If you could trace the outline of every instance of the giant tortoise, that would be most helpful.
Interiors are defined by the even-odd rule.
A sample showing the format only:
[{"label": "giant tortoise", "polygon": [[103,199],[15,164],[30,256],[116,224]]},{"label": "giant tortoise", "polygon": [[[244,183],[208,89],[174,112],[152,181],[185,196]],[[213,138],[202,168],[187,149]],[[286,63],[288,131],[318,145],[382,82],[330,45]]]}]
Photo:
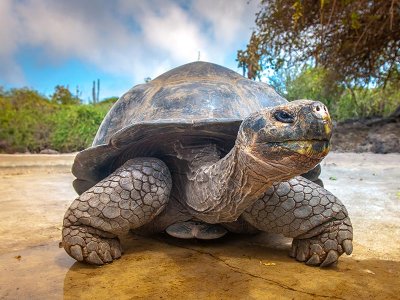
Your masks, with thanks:
[{"label": "giant tortoise", "polygon": [[181,66],[163,74],[148,83],[135,86],[116,102],[103,121],[91,147],[77,154],[71,171],[75,174],[74,188],[79,194],[65,214],[62,233],[62,244],[68,254],[79,261],[100,265],[111,262],[120,257],[122,252],[118,236],[131,230],[143,234],[165,232],[177,238],[215,239],[228,232],[251,233],[259,231],[282,234],[293,239],[290,256],[309,265],[327,266],[336,263],[340,254],[352,252],[352,226],[345,207],[337,198],[318,184],[319,163],[329,152],[332,125],[328,111],[322,103],[308,100],[287,101],[266,84],[249,80],[226,68],[206,62],[195,62]]}]

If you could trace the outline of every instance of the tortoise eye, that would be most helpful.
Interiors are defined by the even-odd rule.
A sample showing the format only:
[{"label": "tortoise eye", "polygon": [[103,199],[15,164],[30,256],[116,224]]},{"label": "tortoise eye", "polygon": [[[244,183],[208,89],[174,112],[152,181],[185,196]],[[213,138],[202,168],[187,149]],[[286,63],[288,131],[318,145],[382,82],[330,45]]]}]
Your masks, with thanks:
[{"label": "tortoise eye", "polygon": [[294,121],[294,116],[287,112],[282,110],[281,110],[274,112],[274,116],[277,121],[285,123],[293,123]]}]

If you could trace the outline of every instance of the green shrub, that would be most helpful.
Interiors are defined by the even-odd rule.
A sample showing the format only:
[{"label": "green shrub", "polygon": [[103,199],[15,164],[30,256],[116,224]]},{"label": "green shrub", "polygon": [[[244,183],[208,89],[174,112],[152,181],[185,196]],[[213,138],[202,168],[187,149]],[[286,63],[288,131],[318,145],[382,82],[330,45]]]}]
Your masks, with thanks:
[{"label": "green shrub", "polygon": [[306,99],[318,100],[326,104],[332,116],[337,120],[342,120],[354,118],[362,118],[380,116],[387,116],[394,112],[400,105],[400,90],[393,84],[388,84],[385,88],[379,87],[357,87],[347,88],[336,83],[335,74],[327,72],[326,70],[319,68],[307,68],[294,78],[287,77],[286,82],[286,91],[285,95],[289,100]]},{"label": "green shrub", "polygon": [[389,85],[386,89],[378,88],[364,89],[366,88],[357,88],[353,90],[346,89],[344,92],[335,104],[334,109],[335,114],[342,120],[344,119],[357,118],[388,116],[395,111],[400,104],[400,91]]},{"label": "green shrub", "polygon": [[57,112],[53,117],[54,127],[51,136],[51,144],[53,149],[64,152],[80,151],[91,145],[91,144],[99,126],[109,108],[108,106],[94,105],[69,105],[71,106],[66,106],[59,110]]},{"label": "green shrub", "polygon": [[324,69],[320,68],[307,68],[296,77],[294,78],[288,78],[286,82],[286,95],[289,100],[304,99],[310,99],[322,101],[329,107],[331,107],[335,101],[339,98],[344,88],[334,83],[334,74],[328,72]]},{"label": "green shrub", "polygon": [[75,100],[74,104],[67,104],[72,102],[62,99],[58,101],[50,100],[35,91],[25,88],[21,89],[13,89],[7,92],[2,89],[0,91],[0,152],[23,152],[27,151],[34,152],[39,152],[43,149],[49,148],[63,152],[69,152],[82,150],[90,145],[104,116],[112,105],[114,101],[101,102],[95,105],[90,105],[78,104]]},{"label": "green shrub", "polygon": [[[43,149],[49,148],[63,152],[79,151],[91,145],[98,128],[107,112],[118,98],[112,97],[95,104],[80,104],[80,100],[70,94],[67,88],[57,85],[55,92],[50,99],[28,88],[5,90],[0,86],[0,152],[39,152]],[[392,113],[400,104],[400,90],[394,85],[388,85],[385,89],[379,88],[355,88],[351,90],[334,84],[332,75],[321,69],[307,69],[293,79],[286,78],[286,97],[290,100],[305,98],[319,100],[325,103],[335,119],[340,120],[358,117],[386,116]]]},{"label": "green shrub", "polygon": [[20,89],[18,90],[12,90],[8,93],[4,94],[0,97],[0,140],[2,145],[4,145],[12,151],[38,151],[49,146],[49,139],[52,129],[51,117],[57,107],[49,102],[42,96],[35,91],[27,89]]}]

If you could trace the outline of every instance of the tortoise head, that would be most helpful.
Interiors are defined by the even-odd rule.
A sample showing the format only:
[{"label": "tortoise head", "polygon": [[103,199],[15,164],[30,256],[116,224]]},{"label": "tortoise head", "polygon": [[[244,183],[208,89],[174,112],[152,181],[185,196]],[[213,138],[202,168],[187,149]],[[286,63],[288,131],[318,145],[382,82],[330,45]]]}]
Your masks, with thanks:
[{"label": "tortoise head", "polygon": [[320,162],[329,153],[332,124],[326,106],[320,102],[307,100],[297,100],[283,105],[261,110],[252,114],[243,121],[240,127],[236,144],[248,155],[252,157],[257,161],[264,162],[278,171],[293,176],[301,174],[308,171]]}]

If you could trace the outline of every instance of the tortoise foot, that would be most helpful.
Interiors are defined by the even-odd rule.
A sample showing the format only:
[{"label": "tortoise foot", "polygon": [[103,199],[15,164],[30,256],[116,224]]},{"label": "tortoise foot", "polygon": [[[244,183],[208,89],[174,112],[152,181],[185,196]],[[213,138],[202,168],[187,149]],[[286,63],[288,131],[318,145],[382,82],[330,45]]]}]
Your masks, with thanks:
[{"label": "tortoise foot", "polygon": [[201,222],[193,221],[187,221],[185,222],[180,222],[169,226],[166,230],[168,234],[174,237],[184,239],[190,239],[194,238],[207,240],[219,238],[223,236],[227,233],[226,229],[220,225],[216,224],[209,224]]},{"label": "tortoise foot", "polygon": [[128,161],[108,176],[74,200],[64,217],[63,228],[63,245],[68,254],[79,261],[100,265],[111,262],[121,256],[121,249],[117,236],[128,232],[132,229],[138,228],[152,221],[167,205],[172,184],[170,172],[164,162],[155,158],[135,158]]},{"label": "tortoise foot", "polygon": [[79,261],[97,265],[101,265],[112,262],[112,261],[121,257],[121,246],[118,238],[106,232],[85,226],[72,226],[63,229],[63,247],[70,256]]},{"label": "tortoise foot", "polygon": [[[344,253],[350,255],[353,249],[352,242],[352,227],[348,217],[347,219],[334,221],[321,225],[323,232],[314,237],[304,238],[298,237],[293,240],[290,256],[301,262],[305,262],[307,265],[325,267],[336,264],[340,256]],[[322,231],[320,227],[318,231]]]}]

